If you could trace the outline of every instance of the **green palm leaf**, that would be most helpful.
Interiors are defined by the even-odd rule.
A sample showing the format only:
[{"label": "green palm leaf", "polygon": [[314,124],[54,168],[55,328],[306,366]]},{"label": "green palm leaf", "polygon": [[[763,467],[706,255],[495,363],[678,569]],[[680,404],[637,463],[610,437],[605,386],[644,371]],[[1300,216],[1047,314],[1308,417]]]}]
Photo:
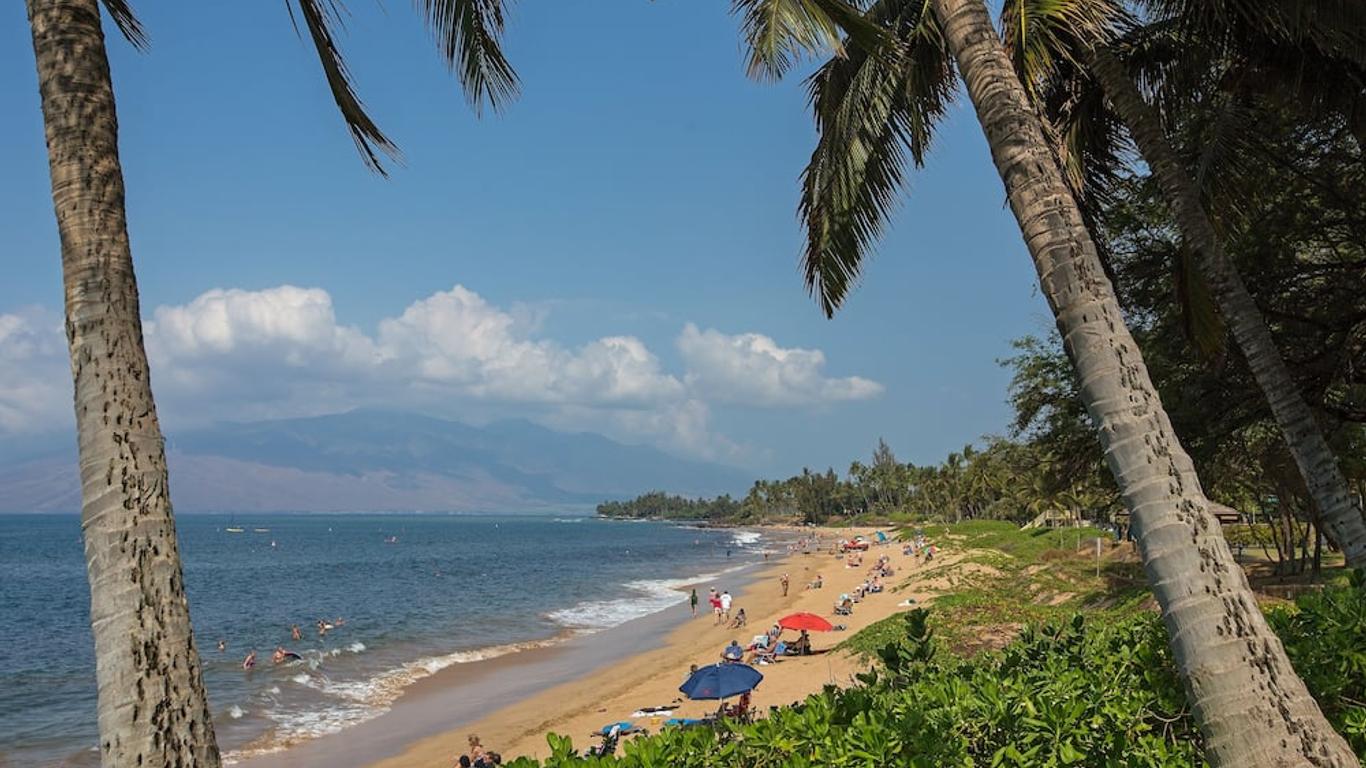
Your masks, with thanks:
[{"label": "green palm leaf", "polygon": [[859,7],[841,0],[733,0],[731,12],[741,17],[741,29],[749,51],[748,74],[757,79],[779,79],[805,56],[833,53],[839,57],[845,54],[843,34],[871,51],[888,42],[881,28],[867,20]]},{"label": "green palm leaf", "polygon": [[953,93],[953,69],[928,0],[882,0],[868,9],[867,18],[892,35],[899,45],[890,54],[885,47],[870,51],[851,39],[845,41],[845,56],[830,60],[808,80],[810,99],[820,137],[803,176],[799,212],[808,233],[802,264],[807,286],[827,315],[833,315],[853,287],[867,253],[881,235],[903,182],[907,157],[918,166],[922,165],[935,128]]}]

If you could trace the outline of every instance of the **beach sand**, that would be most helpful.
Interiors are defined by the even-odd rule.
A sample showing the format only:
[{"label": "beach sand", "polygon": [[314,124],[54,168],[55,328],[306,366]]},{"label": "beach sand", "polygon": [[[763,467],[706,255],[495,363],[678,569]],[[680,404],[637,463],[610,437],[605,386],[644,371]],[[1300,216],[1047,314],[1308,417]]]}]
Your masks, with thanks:
[{"label": "beach sand", "polygon": [[[928,596],[917,591],[913,575],[924,566],[915,558],[901,554],[900,545],[874,546],[864,557],[864,567],[850,568],[830,554],[830,542],[859,533],[871,536],[873,530],[827,529],[818,532],[826,548],[818,553],[785,555],[765,564],[747,588],[736,595],[733,610],[745,608],[750,624],[739,631],[715,625],[706,602],[705,584],[700,590],[699,614],[659,639],[647,638],[649,645],[587,675],[554,686],[469,722],[451,721],[449,729],[409,744],[400,752],[373,764],[379,768],[406,768],[410,766],[449,766],[466,747],[466,735],[478,734],[486,747],[509,758],[525,755],[544,758],[549,752],[545,736],[552,732],[570,736],[581,751],[596,742],[589,734],[609,722],[632,720],[654,732],[659,728],[658,720],[630,716],[641,707],[669,705],[680,697],[678,690],[693,663],[701,666],[717,662],[723,647],[733,638],[745,645],[783,616],[800,610],[815,613],[848,628],[842,632],[812,633],[815,656],[787,658],[776,664],[759,666],[765,677],[753,696],[753,704],[762,715],[772,705],[792,704],[828,684],[847,685],[868,663],[845,653],[824,652],[867,625],[910,608],[900,604],[909,597],[922,603]],[[832,616],[833,600],[865,580],[867,569],[883,554],[889,555],[896,576],[884,581],[889,587],[909,583],[907,588],[865,596],[851,616]],[[674,709],[674,717],[699,717],[716,710],[716,702],[684,702]],[[815,591],[804,588],[818,573],[824,577],[824,588]],[[781,595],[780,576],[789,573],[791,588],[787,597]],[[496,678],[486,684],[496,690]],[[671,610],[688,611],[687,605]]]}]

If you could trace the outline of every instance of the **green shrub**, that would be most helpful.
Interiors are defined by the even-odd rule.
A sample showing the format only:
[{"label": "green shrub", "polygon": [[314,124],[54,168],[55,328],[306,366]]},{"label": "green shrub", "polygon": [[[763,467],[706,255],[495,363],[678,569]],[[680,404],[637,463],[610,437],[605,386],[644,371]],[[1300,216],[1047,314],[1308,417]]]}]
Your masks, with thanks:
[{"label": "green shrub", "polygon": [[1293,607],[1280,606],[1268,611],[1268,618],[1273,628],[1280,637],[1293,664],[1335,728],[1347,738],[1357,754],[1366,758],[1366,576],[1359,570],[1352,573],[1347,585],[1301,595]]},{"label": "green shrub", "polygon": [[[828,688],[797,705],[778,709],[751,725],[727,723],[716,728],[668,729],[659,734],[626,742],[616,758],[580,757],[566,738],[549,736],[553,755],[542,763],[523,758],[509,764],[515,768],[614,766],[624,768],[741,768],[1008,766],[1103,766],[1107,768],[1172,768],[1203,765],[1200,738],[1169,654],[1165,631],[1156,615],[1083,617],[1029,626],[1005,649],[965,659],[946,651],[932,633],[928,610],[914,610],[879,624],[873,636],[887,640],[875,653],[881,663],[848,689]],[[1293,609],[1275,609],[1269,615],[1296,667],[1325,710],[1360,756],[1366,753],[1366,584],[1358,573],[1348,584],[1301,597]]]}]

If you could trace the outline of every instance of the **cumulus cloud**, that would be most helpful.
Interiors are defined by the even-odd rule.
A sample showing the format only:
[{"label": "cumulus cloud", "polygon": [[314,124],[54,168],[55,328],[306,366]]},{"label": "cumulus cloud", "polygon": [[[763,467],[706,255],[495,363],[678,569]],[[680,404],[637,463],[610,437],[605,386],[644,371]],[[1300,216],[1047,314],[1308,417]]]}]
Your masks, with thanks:
[{"label": "cumulus cloud", "polygon": [[453,386],[474,397],[513,402],[648,404],[677,399],[684,391],[681,381],[663,372],[659,361],[640,340],[629,336],[604,337],[571,351],[550,340],[535,340],[526,336],[516,318],[460,285],[412,304],[398,317],[381,321],[377,345],[384,361],[429,382]]},{"label": "cumulus cloud", "polygon": [[[672,374],[641,339],[629,335],[604,336],[575,347],[542,336],[539,317],[519,306],[504,310],[461,285],[414,302],[397,315],[381,320],[372,334],[339,321],[327,291],[286,285],[262,290],[213,289],[182,305],[157,307],[143,323],[159,409],[177,421],[243,420],[334,412],[360,406],[411,408],[457,418],[479,414],[528,416],[554,427],[595,431],[708,459],[737,460],[744,449],[715,431],[709,402],[774,407],[854,400],[878,395],[882,387],[866,378],[826,378],[821,351],[782,347],[761,334],[728,335],[687,324],[677,342],[685,370]],[[70,422],[69,379],[59,316],[32,312],[0,315],[0,434]]]},{"label": "cumulus cloud", "polygon": [[876,382],[860,377],[829,378],[824,375],[825,355],[819,350],[780,347],[771,337],[755,333],[728,335],[714,329],[702,330],[689,322],[676,342],[687,369],[686,382],[691,390],[712,401],[764,407],[800,406],[872,398],[882,393],[883,387]]},{"label": "cumulus cloud", "polygon": [[375,359],[373,345],[359,330],[338,325],[330,296],[326,291],[316,288],[306,289],[287,285],[258,291],[213,289],[203,294],[184,306],[159,306],[145,325],[145,333],[155,344],[150,354],[160,353],[166,359],[187,361],[245,354],[275,356],[288,365],[300,367],[328,359],[356,363]]}]

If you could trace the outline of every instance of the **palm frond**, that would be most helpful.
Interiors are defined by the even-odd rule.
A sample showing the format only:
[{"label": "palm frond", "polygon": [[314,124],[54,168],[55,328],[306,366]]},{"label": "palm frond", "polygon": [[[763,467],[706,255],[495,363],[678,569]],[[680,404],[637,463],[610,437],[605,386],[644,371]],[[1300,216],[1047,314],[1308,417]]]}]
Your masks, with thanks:
[{"label": "palm frond", "polygon": [[1090,46],[1109,42],[1132,24],[1132,19],[1119,0],[1008,0],[1002,5],[1001,26],[1003,42],[1027,91],[1034,92],[1041,84],[1057,79],[1061,68],[1081,69],[1086,61],[1085,52]]},{"label": "palm frond", "polygon": [[867,19],[859,7],[842,0],[732,0],[732,13],[741,17],[741,30],[749,52],[747,71],[750,77],[763,80],[778,80],[805,57],[831,54],[842,57],[845,53],[845,37],[871,51],[890,42],[881,28]]},{"label": "palm frond", "polygon": [[381,175],[388,175],[380,159],[380,153],[396,161],[401,158],[397,148],[368,115],[354,88],[349,71],[333,34],[333,26],[341,24],[342,9],[337,0],[295,0],[317,53],[330,89],[350,133],[367,166]]},{"label": "palm frond", "polygon": [[1246,42],[1255,39],[1284,42],[1315,48],[1325,55],[1349,59],[1366,66],[1366,5],[1356,0],[1139,0],[1150,17],[1179,22],[1183,33],[1207,42],[1217,40]]},{"label": "palm frond", "polygon": [[434,35],[442,57],[458,77],[471,106],[478,112],[486,100],[493,109],[499,110],[517,96],[519,88],[518,77],[501,49],[501,39],[504,29],[504,6],[502,0],[417,0],[426,22]]},{"label": "palm frond", "polygon": [[138,50],[146,50],[149,44],[149,40],[144,29],[135,14],[128,0],[102,0],[103,5],[125,39]]},{"label": "palm frond", "polygon": [[1218,312],[1212,292],[1199,266],[1199,262],[1194,252],[1189,247],[1181,247],[1176,254],[1178,261],[1173,270],[1175,299],[1184,335],[1202,359],[1217,360],[1226,349],[1227,331],[1224,321]]},{"label": "palm frond", "polygon": [[802,261],[805,283],[827,316],[833,315],[855,284],[867,253],[881,236],[903,182],[907,159],[922,166],[936,125],[951,98],[954,84],[951,62],[928,0],[885,0],[870,7],[867,17],[894,35],[899,44],[894,57],[867,50],[847,40],[845,57],[832,58],[808,80],[810,100],[820,136],[803,176],[799,212],[808,234]]},{"label": "palm frond", "polygon": [[1258,152],[1262,143],[1264,127],[1256,111],[1235,92],[1215,92],[1205,108],[1191,111],[1182,125],[1192,138],[1190,145],[1202,148],[1193,163],[1193,179],[1202,196],[1202,203],[1211,214],[1211,221],[1222,236],[1226,236],[1229,230],[1247,222],[1247,202],[1259,185],[1264,172]]}]

